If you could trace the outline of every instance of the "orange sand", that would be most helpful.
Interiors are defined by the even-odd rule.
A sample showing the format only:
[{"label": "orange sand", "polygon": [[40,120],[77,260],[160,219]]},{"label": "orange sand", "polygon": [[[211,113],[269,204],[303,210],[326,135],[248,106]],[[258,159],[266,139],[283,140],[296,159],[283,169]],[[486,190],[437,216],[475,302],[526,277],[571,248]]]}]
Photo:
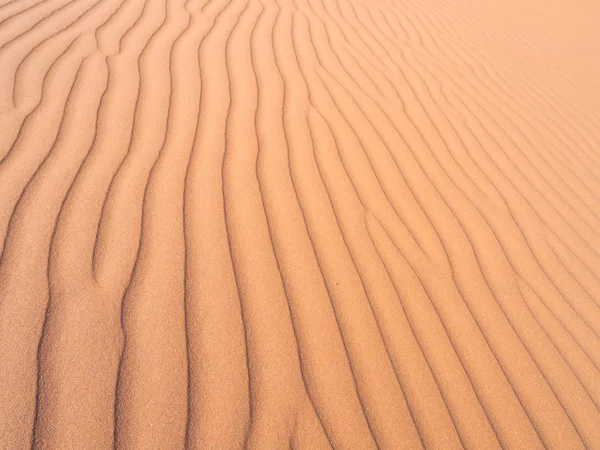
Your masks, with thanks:
[{"label": "orange sand", "polygon": [[0,449],[302,449],[600,448],[600,6],[585,0],[0,0]]}]

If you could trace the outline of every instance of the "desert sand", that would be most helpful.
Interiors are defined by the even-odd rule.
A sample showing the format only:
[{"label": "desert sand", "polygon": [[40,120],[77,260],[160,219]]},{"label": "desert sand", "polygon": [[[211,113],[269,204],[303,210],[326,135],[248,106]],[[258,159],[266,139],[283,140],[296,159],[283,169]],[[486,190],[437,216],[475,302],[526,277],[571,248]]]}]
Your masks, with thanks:
[{"label": "desert sand", "polygon": [[0,0],[0,449],[405,449],[600,449],[600,5],[587,0]]}]

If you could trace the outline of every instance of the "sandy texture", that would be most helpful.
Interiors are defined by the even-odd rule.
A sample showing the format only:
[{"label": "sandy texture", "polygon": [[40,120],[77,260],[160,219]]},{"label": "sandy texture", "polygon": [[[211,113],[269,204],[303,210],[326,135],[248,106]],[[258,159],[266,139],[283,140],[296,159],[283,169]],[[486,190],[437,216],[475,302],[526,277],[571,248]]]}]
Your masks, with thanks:
[{"label": "sandy texture", "polygon": [[0,449],[264,449],[478,449],[600,449],[600,9],[597,1],[577,0],[0,0]]}]

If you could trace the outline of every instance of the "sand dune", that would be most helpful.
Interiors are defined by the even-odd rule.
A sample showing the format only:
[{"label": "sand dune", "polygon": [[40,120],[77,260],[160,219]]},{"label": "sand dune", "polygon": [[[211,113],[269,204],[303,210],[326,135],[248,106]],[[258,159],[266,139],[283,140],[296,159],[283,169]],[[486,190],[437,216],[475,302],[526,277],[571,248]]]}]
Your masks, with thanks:
[{"label": "sand dune", "polygon": [[337,0],[0,0],[0,449],[206,448],[297,449],[600,448],[600,63],[599,7],[589,1]]}]

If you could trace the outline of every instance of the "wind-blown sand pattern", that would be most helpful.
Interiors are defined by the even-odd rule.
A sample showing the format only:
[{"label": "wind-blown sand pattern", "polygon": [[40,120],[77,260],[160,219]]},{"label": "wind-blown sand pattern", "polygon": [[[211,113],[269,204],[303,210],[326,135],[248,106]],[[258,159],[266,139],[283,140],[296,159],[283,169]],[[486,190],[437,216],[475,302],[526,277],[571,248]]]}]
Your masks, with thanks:
[{"label": "wind-blown sand pattern", "polygon": [[345,0],[0,0],[0,449],[204,448],[209,449],[600,448],[600,36],[598,4],[590,1]]}]

